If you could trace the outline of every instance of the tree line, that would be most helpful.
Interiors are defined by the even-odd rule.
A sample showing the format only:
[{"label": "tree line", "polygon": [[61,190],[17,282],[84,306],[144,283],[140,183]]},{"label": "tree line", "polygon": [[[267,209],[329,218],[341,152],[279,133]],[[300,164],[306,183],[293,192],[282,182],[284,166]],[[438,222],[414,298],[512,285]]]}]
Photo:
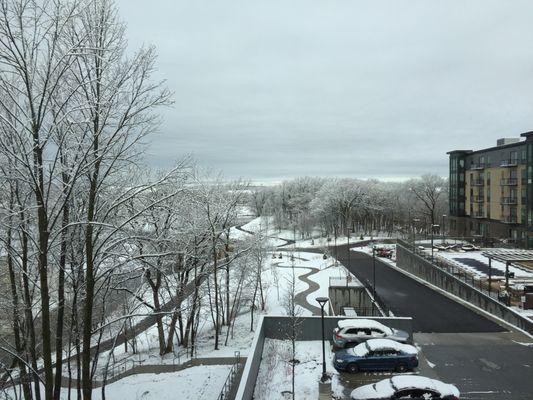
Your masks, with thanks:
[{"label": "tree line", "polygon": [[223,181],[222,177],[200,171],[189,157],[182,158],[169,170],[153,170],[144,164],[145,143],[160,123],[158,109],[172,104],[172,95],[162,82],[155,80],[156,52],[151,46],[132,51],[126,46],[125,27],[112,0],[0,0],[0,270],[7,275],[0,297],[3,312],[0,345],[0,382],[5,396],[24,399],[58,399],[67,379],[68,398],[91,400],[94,379],[105,379],[117,344],[121,342],[127,352],[138,352],[137,329],[154,320],[161,356],[174,351],[175,344],[194,353],[200,321],[211,320],[215,350],[228,341],[235,318],[244,308],[250,312],[265,305],[260,274],[265,253],[261,234],[240,241],[232,240],[230,231],[245,200],[247,183]]},{"label": "tree line", "polygon": [[318,235],[332,237],[344,236],[352,234],[365,235],[408,235],[415,230],[423,232],[440,231],[439,225],[448,209],[448,184],[446,179],[432,174],[427,174],[420,177],[401,182],[387,182],[376,180],[365,180],[348,178],[340,179],[304,177],[285,181],[275,187],[255,187],[250,196],[250,204],[256,215],[272,216],[275,227],[279,229],[292,229],[303,239]]}]

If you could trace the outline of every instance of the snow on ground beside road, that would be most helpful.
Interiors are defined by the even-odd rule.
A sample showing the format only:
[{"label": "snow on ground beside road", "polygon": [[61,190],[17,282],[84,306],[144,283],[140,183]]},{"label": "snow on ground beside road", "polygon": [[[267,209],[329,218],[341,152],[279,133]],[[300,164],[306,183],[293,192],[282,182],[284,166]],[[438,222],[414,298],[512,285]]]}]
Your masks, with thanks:
[{"label": "snow on ground beside road", "polygon": [[[266,338],[264,346],[263,357],[255,386],[254,399],[259,400],[281,400],[291,398],[282,393],[291,390],[292,365],[287,361],[291,358],[290,341],[286,341]],[[296,398],[305,399],[318,399],[318,385],[322,372],[322,341],[297,341],[296,346],[296,358],[299,362],[295,368],[295,388]],[[341,399],[344,389],[338,378],[339,374],[332,366],[332,354],[329,346],[326,346],[326,370],[332,377],[332,392]]]},{"label": "snow on ground beside road", "polygon": [[[346,236],[342,236],[337,238],[336,243],[334,238],[330,237],[328,242],[328,237],[317,237],[312,239],[300,240],[297,241],[296,246],[300,248],[324,248],[330,246],[339,245],[343,245],[348,244],[348,239]],[[349,239],[349,244],[355,244],[364,241],[373,240],[377,240],[390,239],[390,237],[382,236],[364,236],[362,240],[359,236],[351,236]]]},{"label": "snow on ground beside road", "polygon": [[[469,242],[460,240],[453,240],[448,238],[443,240],[443,239],[436,236],[435,236],[433,240],[434,245],[435,244],[443,244],[441,243],[448,244],[470,244]],[[423,239],[421,240],[417,239],[415,244],[431,244],[431,239]]]}]

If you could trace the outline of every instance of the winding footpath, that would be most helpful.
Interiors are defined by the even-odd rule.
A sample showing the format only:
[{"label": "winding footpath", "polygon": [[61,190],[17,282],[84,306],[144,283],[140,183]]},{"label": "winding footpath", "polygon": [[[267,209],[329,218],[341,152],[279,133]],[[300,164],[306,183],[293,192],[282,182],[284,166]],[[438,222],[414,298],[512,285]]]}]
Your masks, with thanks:
[{"label": "winding footpath", "polygon": [[[317,307],[310,304],[307,300],[307,295],[317,291],[320,287],[317,283],[307,278],[319,272],[319,269],[311,267],[295,266],[294,269],[306,269],[311,270],[305,274],[299,276],[298,279],[306,284],[309,287],[305,290],[300,292],[295,295],[295,303],[301,307],[309,311],[314,315],[320,315],[321,310]],[[275,266],[278,268],[290,269],[294,267],[288,266],[282,266],[278,264]]]},{"label": "winding footpath", "polygon": [[308,280],[309,276],[313,275],[319,272],[319,270],[315,268],[308,268],[312,270],[304,275],[299,276],[300,280],[308,285],[308,288],[304,291],[298,293],[295,297],[295,302],[300,306],[310,311],[314,315],[321,315],[321,308],[311,305],[307,300],[307,295],[319,290],[320,286],[315,282],[309,279]]}]

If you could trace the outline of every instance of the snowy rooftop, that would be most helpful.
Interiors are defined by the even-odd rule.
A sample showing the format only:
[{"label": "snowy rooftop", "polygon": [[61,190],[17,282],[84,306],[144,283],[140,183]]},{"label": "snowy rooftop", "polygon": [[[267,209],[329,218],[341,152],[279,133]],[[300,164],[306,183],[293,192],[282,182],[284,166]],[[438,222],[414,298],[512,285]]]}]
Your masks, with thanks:
[{"label": "snowy rooftop", "polygon": [[489,258],[495,259],[502,262],[520,262],[533,261],[533,250],[521,250],[501,249],[496,250],[491,250],[483,251],[482,255]]}]

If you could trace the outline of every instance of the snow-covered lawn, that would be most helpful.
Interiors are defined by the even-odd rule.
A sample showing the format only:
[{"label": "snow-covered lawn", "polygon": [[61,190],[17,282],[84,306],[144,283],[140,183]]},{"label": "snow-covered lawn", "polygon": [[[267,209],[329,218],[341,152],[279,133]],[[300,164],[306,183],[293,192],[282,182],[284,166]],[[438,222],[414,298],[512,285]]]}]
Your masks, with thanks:
[{"label": "snow-covered lawn", "polygon": [[[324,248],[330,246],[339,245],[343,245],[348,244],[348,238],[345,236],[338,236],[336,242],[333,237],[329,237],[330,241],[327,237],[317,237],[312,239],[300,240],[297,241],[296,246],[300,248]],[[379,236],[363,236],[363,239],[359,236],[351,236],[349,239],[349,244],[355,244],[364,241],[374,240],[377,241],[391,238],[381,235]]]},{"label": "snow-covered lawn", "polygon": [[[257,233],[261,231],[270,238],[268,244],[273,247],[285,244],[287,240],[294,240],[297,248],[325,248],[336,244],[340,245],[356,243],[363,241],[373,240],[390,239],[390,237],[384,234],[379,234],[375,236],[352,236],[349,239],[345,236],[339,236],[336,240],[332,237],[325,237],[323,232],[318,230],[313,231],[310,239],[302,239],[300,233],[290,229],[276,229],[272,217],[257,217],[248,223],[241,226],[241,228],[246,231]],[[240,239],[245,238],[246,233],[235,228],[231,228],[231,237]]]},{"label": "snow-covered lawn", "polygon": [[[193,367],[174,373],[152,374],[143,374],[127,377],[106,387],[106,398],[111,399],[122,399],[135,400],[139,399],[148,400],[173,400],[177,399],[198,400],[216,400],[229,373],[231,366],[227,365],[205,365]],[[97,389],[93,395],[93,399],[97,400],[101,399],[101,392]]]},{"label": "snow-covered lawn", "polygon": [[[292,365],[287,361],[291,359],[290,341],[286,341],[266,338],[264,346],[263,356],[256,383],[254,395],[255,400],[268,400],[287,399],[291,397],[283,394],[292,391],[291,379],[292,375]],[[297,341],[295,356],[298,361],[295,368],[295,388],[296,398],[305,399],[318,399],[318,385],[322,372],[322,341]],[[326,370],[332,377],[332,392],[341,399],[344,389],[338,378],[338,372],[332,367],[332,354],[330,348],[326,345]]]},{"label": "snow-covered lawn", "polygon": [[[115,400],[174,400],[178,399],[189,400],[216,400],[231,369],[231,365],[204,365],[192,367],[178,372],[155,374],[151,373],[134,375],[122,379],[116,382],[106,385],[105,394],[106,399]],[[101,388],[94,388],[91,398],[98,400],[102,398]],[[65,387],[61,390],[61,400],[68,400],[68,391]],[[41,395],[44,399],[44,387],[41,386]],[[72,398],[76,397],[75,388],[71,393]],[[6,393],[14,398],[14,392]]]},{"label": "snow-covered lawn", "polygon": [[[328,257],[324,259],[322,254],[318,253],[302,252],[282,252],[282,259],[269,257],[269,264],[263,274],[263,278],[267,289],[267,306],[266,313],[272,315],[287,315],[283,305],[288,289],[288,283],[292,275],[292,264],[294,264],[294,272],[296,279],[296,294],[307,290],[309,286],[298,278],[313,271],[308,277],[308,279],[318,284],[319,288],[307,294],[306,299],[309,304],[313,306],[318,306],[315,299],[320,296],[328,296],[329,278],[344,278],[348,275],[351,275],[353,280],[357,280],[345,267],[338,263],[336,266],[332,257]],[[302,309],[302,315],[312,315],[311,311],[307,309]],[[294,256],[294,261],[289,260],[292,253]],[[279,253],[275,252],[276,258]]]}]

